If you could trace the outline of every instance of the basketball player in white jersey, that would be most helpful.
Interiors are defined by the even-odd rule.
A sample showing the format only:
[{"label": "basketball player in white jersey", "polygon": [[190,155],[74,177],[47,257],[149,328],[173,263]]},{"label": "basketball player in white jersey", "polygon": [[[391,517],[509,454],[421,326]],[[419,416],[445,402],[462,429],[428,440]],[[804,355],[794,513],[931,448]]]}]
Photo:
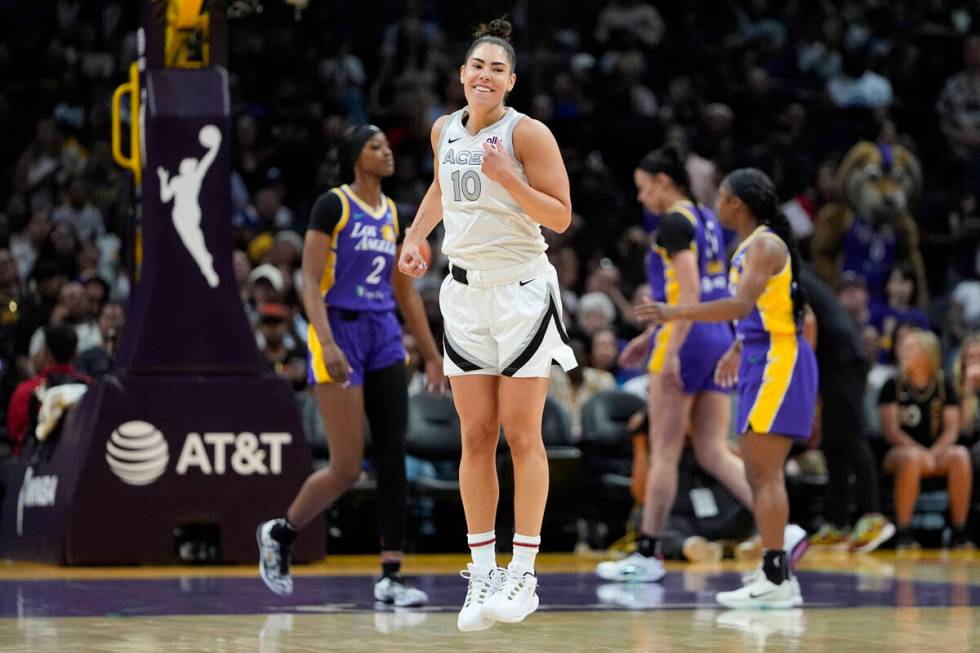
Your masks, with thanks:
[{"label": "basketball player in white jersey", "polygon": [[[571,370],[576,363],[560,318],[562,311],[556,272],[547,260],[541,226],[562,233],[571,220],[569,181],[557,143],[547,126],[504,105],[506,94],[515,86],[515,54],[509,39],[511,27],[506,20],[494,20],[478,29],[459,72],[468,106],[434,122],[431,139],[435,156],[433,181],[405,238],[399,265],[404,273],[420,277],[427,267],[417,247],[442,219],[446,224],[443,248],[452,268],[441,288],[440,303],[445,325],[445,371],[450,380],[462,430],[462,456],[459,476],[473,562],[463,574],[470,582],[457,625],[462,631],[489,629],[495,621],[518,623],[538,608],[534,568],[548,488],[548,465],[540,429],[552,360]],[[500,426],[504,429],[513,460],[515,479],[515,527],[513,559],[506,570],[496,568],[494,522],[499,494],[495,458]]]}]

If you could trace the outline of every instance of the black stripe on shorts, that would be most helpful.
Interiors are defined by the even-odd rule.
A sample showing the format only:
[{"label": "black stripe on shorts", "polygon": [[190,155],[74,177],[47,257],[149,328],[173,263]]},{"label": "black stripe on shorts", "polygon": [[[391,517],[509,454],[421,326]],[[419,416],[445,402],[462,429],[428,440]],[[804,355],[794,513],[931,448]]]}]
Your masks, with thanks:
[{"label": "black stripe on shorts", "polygon": [[447,354],[451,361],[464,372],[468,372],[481,369],[480,366],[468,360],[453,348],[447,336],[444,335],[444,347]]},{"label": "black stripe on shorts", "polygon": [[564,343],[569,344],[569,338],[563,326],[553,295],[549,295],[549,305],[539,325],[538,329],[527,346],[500,374],[507,376],[512,376],[531,359],[541,345],[550,323],[554,321],[560,337]]}]

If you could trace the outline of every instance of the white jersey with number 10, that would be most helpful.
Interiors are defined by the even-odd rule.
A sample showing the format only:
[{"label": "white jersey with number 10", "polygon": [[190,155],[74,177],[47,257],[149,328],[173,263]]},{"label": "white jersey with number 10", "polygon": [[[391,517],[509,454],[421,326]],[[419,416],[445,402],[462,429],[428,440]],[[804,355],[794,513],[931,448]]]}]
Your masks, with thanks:
[{"label": "white jersey with number 10", "polygon": [[450,115],[441,132],[438,151],[439,173],[445,229],[443,252],[453,264],[461,268],[478,270],[497,269],[525,263],[544,253],[546,246],[539,224],[533,222],[502,186],[486,177],[480,169],[484,154],[483,142],[502,142],[520,175],[526,180],[523,167],[514,157],[513,132],[518,122],[526,116],[509,107],[502,118],[472,136],[461,121],[466,114],[465,108]]}]

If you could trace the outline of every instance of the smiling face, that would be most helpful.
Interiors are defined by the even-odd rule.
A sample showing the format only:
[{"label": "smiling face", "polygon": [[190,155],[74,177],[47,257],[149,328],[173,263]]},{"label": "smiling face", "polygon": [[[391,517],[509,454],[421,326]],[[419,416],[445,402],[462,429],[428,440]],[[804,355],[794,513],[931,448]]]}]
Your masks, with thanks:
[{"label": "smiling face", "polygon": [[355,166],[367,174],[379,177],[390,177],[395,171],[394,156],[385,133],[377,133],[364,144]]},{"label": "smiling face", "polygon": [[465,64],[460,68],[460,81],[464,88],[464,93],[469,106],[490,109],[503,105],[506,94],[513,89],[516,79],[509,56],[502,46],[491,43],[482,43],[474,48]]}]

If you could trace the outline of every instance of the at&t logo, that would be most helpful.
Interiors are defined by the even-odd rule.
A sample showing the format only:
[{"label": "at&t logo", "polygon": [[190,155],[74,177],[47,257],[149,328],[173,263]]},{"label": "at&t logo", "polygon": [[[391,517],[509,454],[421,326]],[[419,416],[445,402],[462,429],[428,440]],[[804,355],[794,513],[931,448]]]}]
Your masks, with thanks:
[{"label": "at&t logo", "polygon": [[[174,470],[179,477],[194,471],[204,475],[224,475],[229,472],[240,476],[281,474],[283,449],[292,443],[292,435],[287,432],[255,433],[211,432],[202,433],[190,432],[185,437]],[[146,421],[131,421],[120,425],[112,434],[107,443],[106,459],[112,472],[125,483],[137,486],[149,485],[157,480],[166,472],[170,458],[167,440],[158,428]]]},{"label": "at&t logo", "polygon": [[119,425],[111,435],[107,443],[106,459],[112,472],[124,482],[136,486],[147,485],[157,480],[166,470],[169,459],[169,451],[167,443],[162,434],[154,425],[144,421],[130,421]]}]

